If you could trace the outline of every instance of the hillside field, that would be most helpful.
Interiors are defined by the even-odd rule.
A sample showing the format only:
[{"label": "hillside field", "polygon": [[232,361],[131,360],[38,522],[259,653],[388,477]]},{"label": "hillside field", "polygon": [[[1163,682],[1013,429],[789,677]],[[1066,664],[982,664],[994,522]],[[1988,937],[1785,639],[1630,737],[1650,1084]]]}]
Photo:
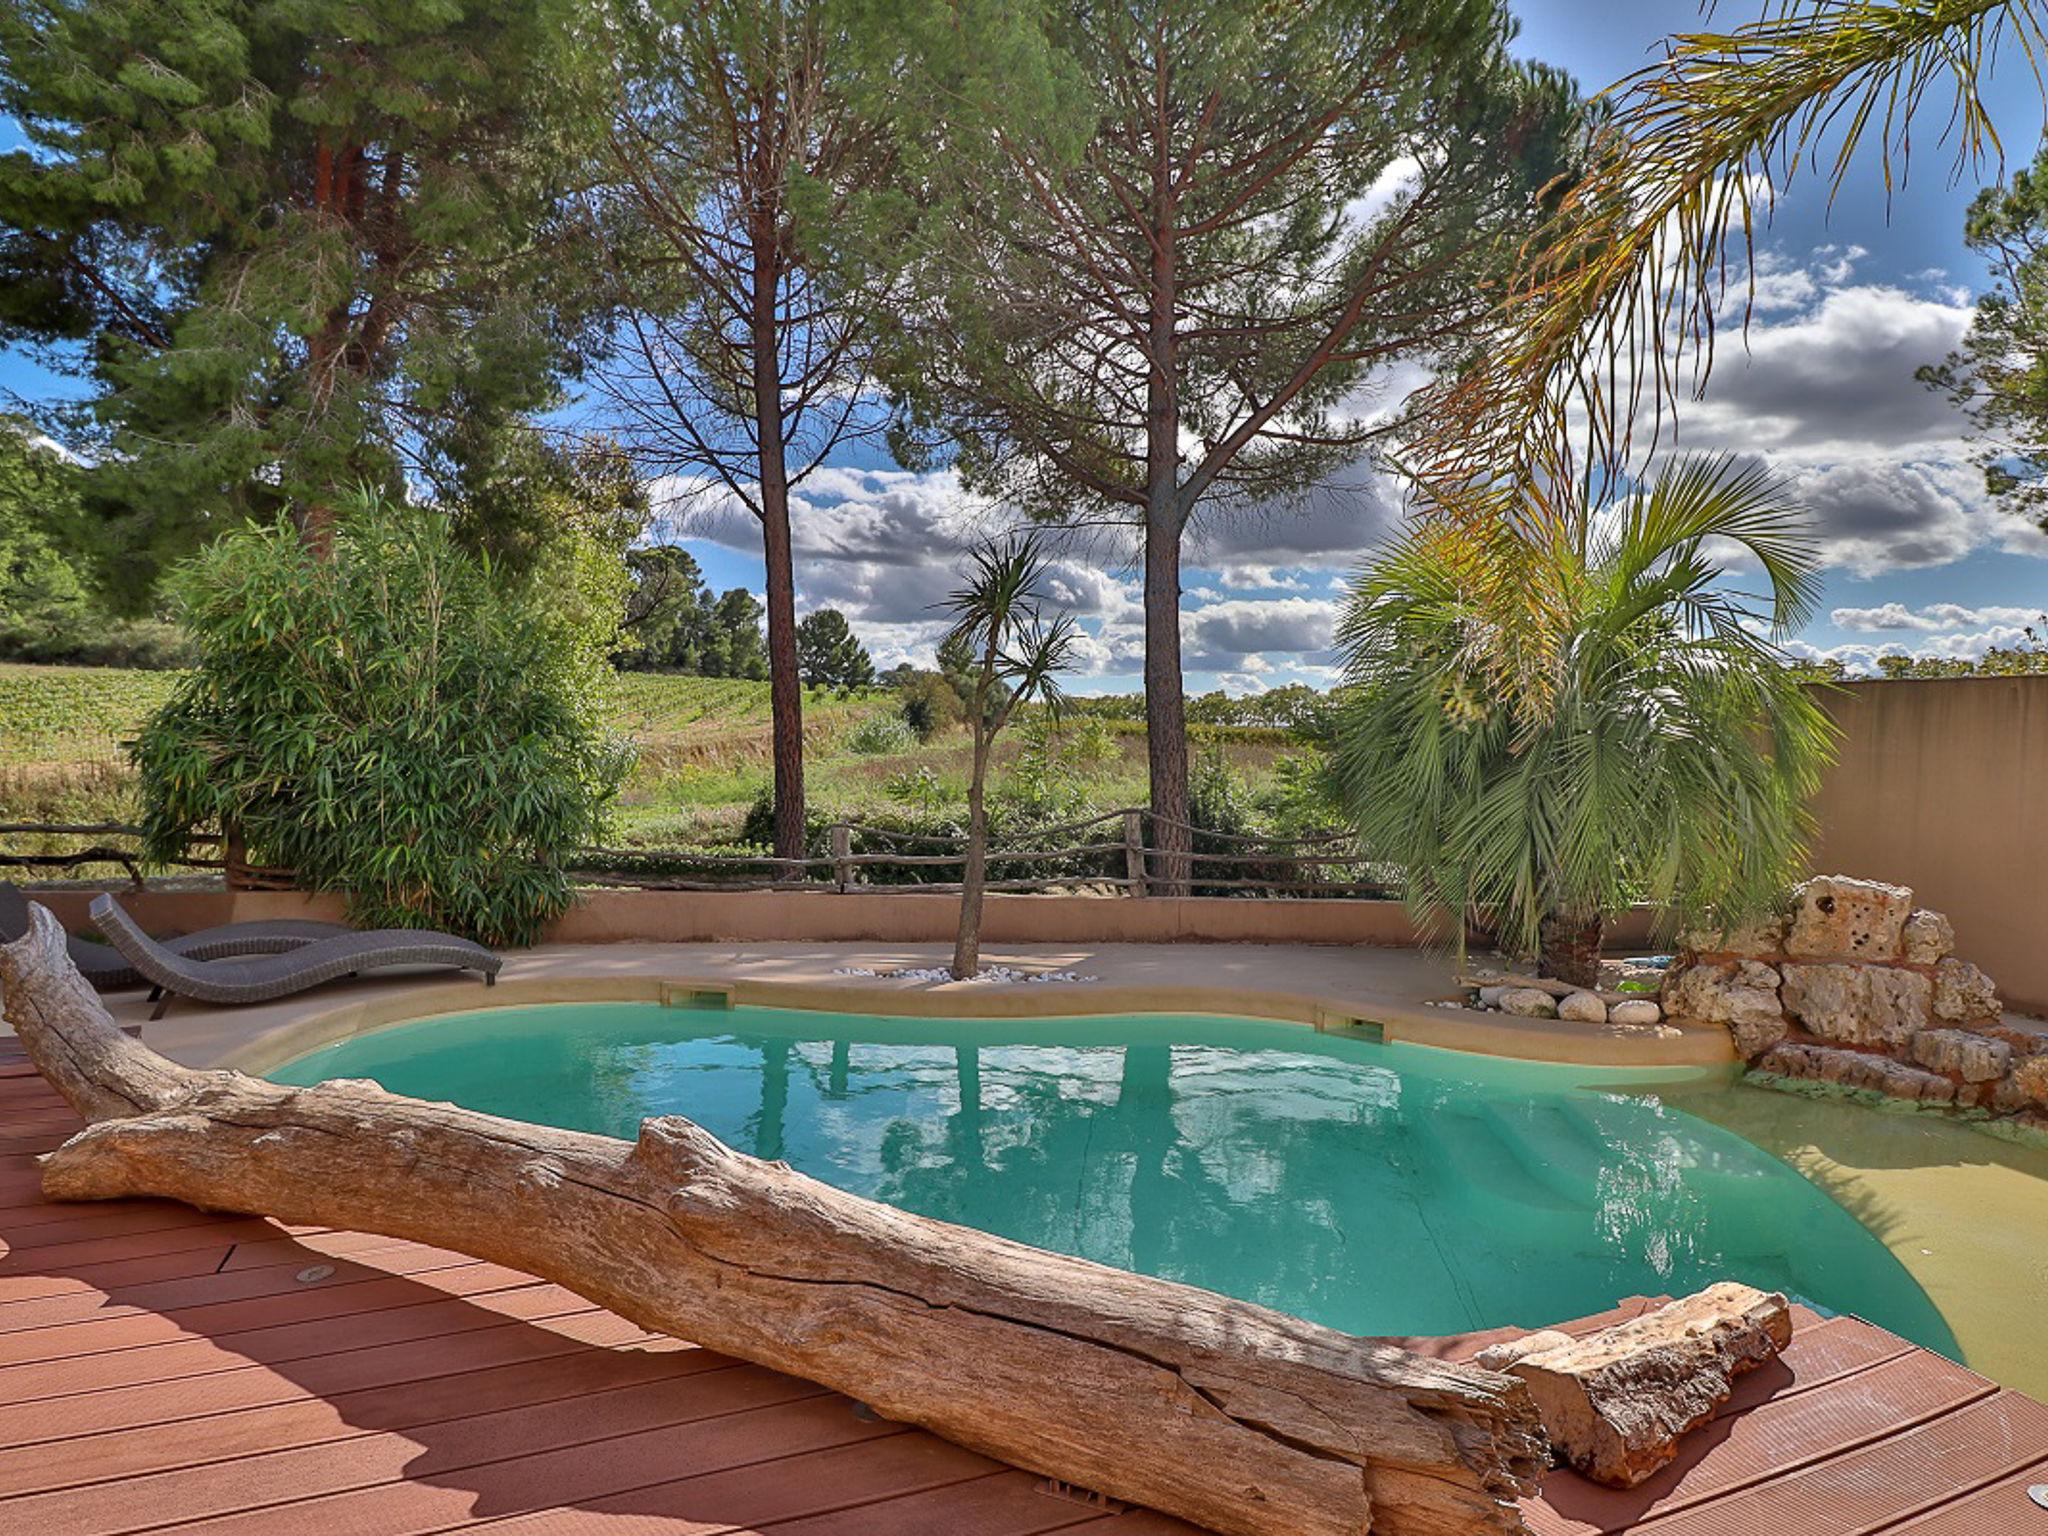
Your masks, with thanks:
[{"label": "hillside field", "polygon": [[[731,841],[750,806],[771,781],[769,691],[765,682],[629,672],[618,677],[612,708],[618,728],[636,747],[636,767],[620,798],[617,836],[630,845],[683,847]],[[0,821],[130,820],[136,813],[124,745],[174,687],[177,673],[0,663]],[[844,697],[813,693],[806,700],[807,796],[815,813],[851,818],[900,805],[906,781],[918,781],[926,808],[959,804],[964,798],[969,756],[966,734],[957,730],[921,745],[897,728],[894,696],[879,690]],[[1127,721],[1072,722],[1049,733],[1017,728],[1006,736],[998,758],[998,785],[1033,771],[1096,808],[1144,803],[1144,732]],[[1273,764],[1293,746],[1282,731],[1218,731],[1215,744],[1250,789],[1270,783]]]}]

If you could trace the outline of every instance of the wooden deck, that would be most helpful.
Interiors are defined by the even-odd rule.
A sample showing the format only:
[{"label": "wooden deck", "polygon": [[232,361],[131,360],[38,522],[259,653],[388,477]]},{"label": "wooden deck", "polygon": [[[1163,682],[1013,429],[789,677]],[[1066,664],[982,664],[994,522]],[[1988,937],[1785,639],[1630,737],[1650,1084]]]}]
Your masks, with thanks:
[{"label": "wooden deck", "polygon": [[[1014,1536],[1073,1530],[1109,1536],[1201,1536],[1186,1525],[1145,1511],[1104,1510],[1043,1487],[1040,1479],[868,1414],[842,1395],[639,1329],[559,1288],[507,1269],[408,1242],[203,1213],[164,1201],[69,1207],[41,1201],[32,1159],[78,1124],[37,1075],[0,1059],[0,1531],[72,1536],[151,1531],[268,1536],[400,1536],[457,1530],[542,1536]],[[1746,1378],[1726,1413],[1690,1438],[1683,1460],[1645,1488],[1622,1495],[1559,1473],[1526,1513],[1536,1536],[2048,1536],[2048,1516],[2024,1491],[2048,1477],[2048,1410],[1862,1322],[1804,1317],[1783,1360]],[[1442,1354],[1466,1354],[1492,1335],[1436,1343]],[[1588,1331],[1649,1304],[1571,1325]]]}]

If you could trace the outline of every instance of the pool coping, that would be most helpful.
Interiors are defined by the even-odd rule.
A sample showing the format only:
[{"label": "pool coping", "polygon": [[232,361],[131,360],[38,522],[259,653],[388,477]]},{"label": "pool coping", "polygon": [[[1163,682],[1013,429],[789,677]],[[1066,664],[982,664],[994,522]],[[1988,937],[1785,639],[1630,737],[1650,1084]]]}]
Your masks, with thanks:
[{"label": "pool coping", "polygon": [[232,1044],[208,1064],[258,1075],[326,1045],[400,1024],[494,1008],[582,1002],[644,1002],[673,1006],[707,1002],[918,1017],[1023,1018],[1172,1013],[1220,1015],[1306,1025],[1319,1031],[1514,1060],[1602,1068],[1734,1069],[1737,1061],[1726,1030],[1683,1026],[1594,1026],[1371,998],[1364,1000],[1276,988],[1083,982],[1009,984],[908,982],[888,977],[849,977],[830,981],[770,979],[695,970],[667,972],[651,968],[603,974],[509,975],[484,994],[473,986],[421,985],[303,1013]]}]

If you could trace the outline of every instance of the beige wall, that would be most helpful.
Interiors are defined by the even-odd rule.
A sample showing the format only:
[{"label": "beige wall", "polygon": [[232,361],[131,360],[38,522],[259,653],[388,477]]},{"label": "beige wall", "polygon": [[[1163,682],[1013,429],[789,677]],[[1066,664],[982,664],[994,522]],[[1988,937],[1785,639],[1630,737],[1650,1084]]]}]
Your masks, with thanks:
[{"label": "beige wall", "polygon": [[[590,891],[546,936],[553,941],[937,943],[951,942],[958,914],[957,896],[896,891],[863,893],[609,891]],[[1363,900],[1129,899],[993,894],[988,899],[983,936],[990,944],[1206,942],[1412,945],[1418,935],[1399,902]],[[223,922],[305,915],[339,918],[340,900],[291,892],[154,891],[120,897],[145,927],[160,933],[184,932]],[[91,891],[36,891],[69,928],[86,928]],[[1647,919],[1633,913],[1616,925],[1615,943],[1632,947],[1646,942]]]},{"label": "beige wall", "polygon": [[1993,976],[2008,1006],[2032,1013],[2048,1013],[2048,676],[1863,682],[1827,696],[1827,706],[1844,730],[1840,756],[1814,806],[1821,832],[1812,861],[1814,869],[1910,885],[1921,904],[1947,913],[1955,926],[1958,952]]}]

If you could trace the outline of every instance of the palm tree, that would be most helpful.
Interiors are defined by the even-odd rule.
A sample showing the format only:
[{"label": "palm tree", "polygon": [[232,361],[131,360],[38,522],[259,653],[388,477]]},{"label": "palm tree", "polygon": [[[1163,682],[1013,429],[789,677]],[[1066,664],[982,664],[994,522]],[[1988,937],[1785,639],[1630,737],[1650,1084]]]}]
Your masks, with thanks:
[{"label": "palm tree", "polygon": [[[1466,916],[1491,922],[1505,947],[1539,955],[1543,971],[1579,985],[1593,985],[1605,918],[1634,900],[1656,901],[1676,924],[1712,912],[1729,919],[1765,908],[1796,871],[1811,822],[1804,807],[1832,753],[1833,726],[1777,644],[1807,613],[1816,595],[1816,560],[1798,508],[1763,470],[1712,460],[1682,463],[1599,514],[1538,522],[1537,533],[1424,519],[1363,573],[1338,634],[1353,691],[1340,717],[1334,768],[1341,794],[1368,848],[1406,869],[1405,897],[1421,915],[1450,915],[1461,943]],[[1489,594],[1513,582],[1526,588],[1546,630],[1549,706],[1536,718],[1519,711],[1494,689],[1489,654],[1500,642]],[[1735,591],[1710,551],[1715,541],[1732,541],[1761,567],[1768,598]]]},{"label": "palm tree", "polygon": [[[1552,516],[1552,487],[1572,485],[1579,449],[1592,468],[1614,470],[1628,462],[1644,421],[1659,423],[1683,386],[1705,387],[1728,272],[1743,269],[1757,218],[1802,169],[1840,187],[1862,145],[1874,136],[1887,188],[1905,175],[1911,126],[1930,115],[1963,166],[2003,152],[1981,89],[1999,55],[2040,80],[2048,45],[2048,0],[1768,0],[1759,19],[1728,32],[1704,31],[1670,38],[1666,56],[1604,92],[1582,173],[1560,195],[1556,213],[1528,247],[1482,366],[1443,380],[1421,411],[1424,433],[1411,447],[1409,464],[1436,503],[1464,523]],[[1500,594],[1503,618],[1514,613],[1513,591]]]},{"label": "palm tree", "polygon": [[985,543],[970,552],[968,581],[942,605],[955,619],[942,647],[967,660],[960,677],[973,742],[968,831],[959,926],[951,971],[956,980],[977,975],[987,858],[986,776],[995,740],[1021,705],[1037,700],[1056,710],[1062,700],[1056,674],[1067,665],[1074,639],[1073,619],[1064,613],[1047,621],[1043,611],[1044,558],[1035,536],[1014,536]]}]

